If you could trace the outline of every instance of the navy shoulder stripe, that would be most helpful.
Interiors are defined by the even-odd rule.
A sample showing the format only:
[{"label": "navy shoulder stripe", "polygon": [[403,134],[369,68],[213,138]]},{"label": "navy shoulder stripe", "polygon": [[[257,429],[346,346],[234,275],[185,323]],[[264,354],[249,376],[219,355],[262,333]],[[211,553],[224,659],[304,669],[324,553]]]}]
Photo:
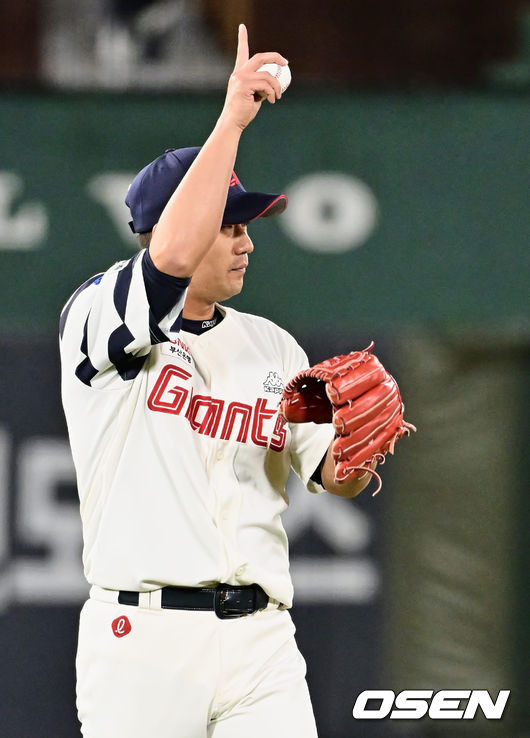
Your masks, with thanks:
[{"label": "navy shoulder stripe", "polygon": [[84,325],[82,342],[80,348],[81,352],[86,356],[76,368],[75,373],[78,378],[85,384],[89,386],[91,385],[91,381],[98,373],[96,368],[92,364],[88,356],[88,340],[87,338],[88,316]]},{"label": "navy shoulder stripe", "polygon": [[108,351],[109,359],[116,368],[122,379],[127,380],[135,379],[147,359],[147,355],[138,356],[124,352],[125,346],[135,338],[124,323],[111,333],[108,343]]},{"label": "navy shoulder stripe", "polygon": [[153,313],[150,308],[149,315],[149,327],[150,331],[151,341],[153,345],[167,341],[168,339],[164,332],[160,328]]},{"label": "navy shoulder stripe", "polygon": [[76,368],[75,373],[78,378],[85,384],[88,386],[91,386],[91,380],[96,376],[98,372],[96,368],[92,364],[87,356]]},{"label": "navy shoulder stripe", "polygon": [[137,255],[130,260],[124,268],[120,270],[117,276],[113,296],[115,308],[122,321],[125,322],[125,316],[128,297],[134,265],[140,254],[139,252]]},{"label": "navy shoulder stripe", "polygon": [[74,293],[61,313],[59,325],[59,332],[60,338],[62,338],[67,318],[73,304],[78,295],[88,287],[93,284],[99,284],[103,275],[103,272],[92,277],[83,283]]}]

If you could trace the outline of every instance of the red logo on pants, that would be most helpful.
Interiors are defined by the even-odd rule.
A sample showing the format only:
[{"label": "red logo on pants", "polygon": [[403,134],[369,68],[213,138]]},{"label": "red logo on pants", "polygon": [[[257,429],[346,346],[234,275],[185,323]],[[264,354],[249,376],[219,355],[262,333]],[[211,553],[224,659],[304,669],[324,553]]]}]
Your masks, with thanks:
[{"label": "red logo on pants", "polygon": [[131,632],[132,627],[129,620],[126,616],[121,616],[112,621],[112,630],[114,634],[117,638],[121,638]]}]

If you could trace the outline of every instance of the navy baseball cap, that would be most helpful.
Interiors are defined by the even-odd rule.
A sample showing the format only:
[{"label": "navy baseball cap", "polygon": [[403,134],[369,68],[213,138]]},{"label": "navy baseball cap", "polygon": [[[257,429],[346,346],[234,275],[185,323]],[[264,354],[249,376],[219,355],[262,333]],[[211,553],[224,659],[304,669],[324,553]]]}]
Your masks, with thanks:
[{"label": "navy baseball cap", "polygon": [[[130,186],[125,201],[131,212],[132,220],[129,224],[134,233],[148,233],[158,221],[165,206],[200,151],[200,147],[188,147],[179,149],[168,149],[160,156],[141,170],[136,176]],[[266,217],[278,214],[284,211],[287,205],[287,197],[283,194],[270,194],[255,192],[247,192],[233,171],[227,194],[227,199],[222,224],[231,224],[246,223],[259,217]]]}]

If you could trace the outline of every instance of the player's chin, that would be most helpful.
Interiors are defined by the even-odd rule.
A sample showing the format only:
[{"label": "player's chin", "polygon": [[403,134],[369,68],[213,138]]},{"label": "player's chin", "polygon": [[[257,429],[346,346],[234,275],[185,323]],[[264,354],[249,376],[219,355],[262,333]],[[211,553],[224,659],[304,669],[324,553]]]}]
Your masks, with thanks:
[{"label": "player's chin", "polygon": [[241,293],[243,288],[243,284],[242,284],[237,287],[234,287],[232,291],[230,296],[232,297]]},{"label": "player's chin", "polygon": [[230,287],[233,295],[239,294],[243,290],[245,272],[241,270],[231,270],[229,274],[230,274]]},{"label": "player's chin", "polygon": [[215,301],[222,302],[231,298],[237,295],[242,291],[243,285],[240,281],[239,285],[232,282],[229,284],[224,286],[224,288],[218,290],[215,296]]}]

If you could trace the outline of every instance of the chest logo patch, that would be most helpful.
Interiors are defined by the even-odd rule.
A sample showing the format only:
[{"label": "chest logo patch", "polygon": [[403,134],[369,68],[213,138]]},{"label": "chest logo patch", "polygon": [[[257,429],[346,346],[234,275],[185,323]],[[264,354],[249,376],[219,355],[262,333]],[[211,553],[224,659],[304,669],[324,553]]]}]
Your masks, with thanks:
[{"label": "chest logo patch", "polygon": [[263,384],[263,388],[265,392],[271,392],[277,394],[282,394],[284,388],[284,384],[282,379],[279,374],[275,371],[269,371],[268,375],[266,379]]},{"label": "chest logo patch", "polygon": [[192,365],[192,359],[190,349],[179,337],[164,343],[161,346],[161,352],[165,354],[181,360],[188,365]]}]

